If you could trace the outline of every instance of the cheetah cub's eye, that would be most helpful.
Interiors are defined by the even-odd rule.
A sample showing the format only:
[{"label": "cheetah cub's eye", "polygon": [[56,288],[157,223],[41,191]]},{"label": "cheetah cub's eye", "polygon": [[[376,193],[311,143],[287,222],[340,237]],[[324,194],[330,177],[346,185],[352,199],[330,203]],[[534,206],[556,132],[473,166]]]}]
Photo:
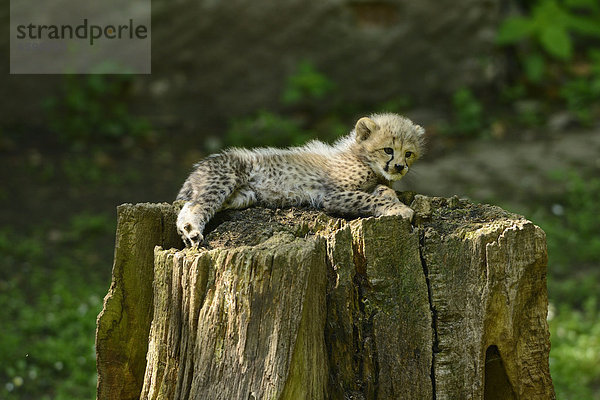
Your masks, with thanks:
[{"label": "cheetah cub's eye", "polygon": [[405,154],[405,158],[409,158],[411,157],[413,153],[409,151],[408,150]]},{"label": "cheetah cub's eye", "polygon": [[386,154],[391,155],[392,155],[394,151],[393,150],[392,148],[387,147],[383,149]]}]

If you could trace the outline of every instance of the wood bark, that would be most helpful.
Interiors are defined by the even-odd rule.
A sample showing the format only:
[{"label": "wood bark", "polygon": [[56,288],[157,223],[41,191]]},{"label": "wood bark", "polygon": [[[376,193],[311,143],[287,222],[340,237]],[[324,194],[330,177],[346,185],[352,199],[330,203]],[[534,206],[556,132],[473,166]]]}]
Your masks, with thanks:
[{"label": "wood bark", "polygon": [[[258,207],[219,213],[207,228],[206,249],[181,251],[181,242],[173,237],[176,205],[125,205],[120,208],[113,282],[98,322],[98,399],[136,398],[147,399],[554,399],[554,394],[548,366],[549,338],[547,322],[546,253],[544,232],[524,218],[487,205],[473,204],[464,200],[425,197],[404,192],[404,198],[417,211],[414,224],[396,217],[345,219],[306,209],[271,210]],[[136,225],[135,220],[149,213],[159,213],[161,224]]]},{"label": "wood bark", "polygon": [[97,320],[96,343],[98,378],[97,398],[102,399],[138,399],[143,382],[148,342],[148,333],[152,317],[152,311],[154,264],[153,250],[156,245],[171,247],[179,246],[181,242],[176,233],[175,220],[176,216],[174,207],[169,204],[145,204],[123,204],[117,208],[118,218],[112,279],[111,286],[104,300],[104,306]]}]

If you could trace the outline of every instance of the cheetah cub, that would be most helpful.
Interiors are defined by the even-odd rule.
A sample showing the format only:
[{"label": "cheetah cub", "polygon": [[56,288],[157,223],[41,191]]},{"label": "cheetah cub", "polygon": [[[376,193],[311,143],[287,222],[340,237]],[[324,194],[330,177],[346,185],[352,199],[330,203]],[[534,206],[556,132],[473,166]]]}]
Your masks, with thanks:
[{"label": "cheetah cub", "polygon": [[217,211],[225,209],[239,209],[255,204],[278,207],[300,205],[309,205],[331,213],[358,216],[398,215],[412,220],[413,210],[400,202],[390,184],[402,178],[423,152],[424,129],[405,118],[395,114],[385,113],[359,119],[351,133],[331,145],[314,140],[303,146],[285,149],[261,148],[252,150],[240,149],[230,149],[210,156],[196,164],[194,170],[182,186],[176,200],[186,201],[178,216],[177,223],[178,232],[187,246],[199,246],[203,241],[204,227]]}]

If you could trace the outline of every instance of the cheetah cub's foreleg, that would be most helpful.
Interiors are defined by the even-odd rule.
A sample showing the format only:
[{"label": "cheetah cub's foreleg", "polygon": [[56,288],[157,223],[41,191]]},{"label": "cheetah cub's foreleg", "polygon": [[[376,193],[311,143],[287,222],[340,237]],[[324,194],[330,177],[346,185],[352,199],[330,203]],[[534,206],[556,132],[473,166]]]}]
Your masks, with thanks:
[{"label": "cheetah cub's foreleg", "polygon": [[414,215],[414,211],[409,207],[402,203],[398,198],[395,190],[387,186],[383,185],[377,185],[372,194],[378,197],[384,197],[389,199],[396,203],[396,205],[389,209],[385,211],[382,215],[399,215],[412,221]]},{"label": "cheetah cub's foreleg", "polygon": [[367,193],[360,191],[339,191],[331,192],[323,199],[323,207],[325,211],[347,215],[359,216],[364,215],[380,216],[397,215],[412,220],[414,213],[412,209],[400,202],[394,190],[384,185],[378,185],[372,193]]},{"label": "cheetah cub's foreleg", "polygon": [[395,201],[399,201],[395,190],[387,186],[380,184],[375,187],[375,188],[372,193],[374,195],[378,197],[385,197]]}]

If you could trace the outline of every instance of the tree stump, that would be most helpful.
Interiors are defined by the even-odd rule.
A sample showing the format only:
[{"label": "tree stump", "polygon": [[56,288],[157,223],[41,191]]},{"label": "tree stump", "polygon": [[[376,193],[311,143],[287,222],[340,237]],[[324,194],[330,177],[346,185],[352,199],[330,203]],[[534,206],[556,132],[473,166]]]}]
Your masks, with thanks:
[{"label": "tree stump", "polygon": [[413,224],[398,217],[344,219],[308,209],[267,209],[258,207],[219,213],[206,229],[206,249],[183,250],[174,228],[178,205],[150,204],[120,206],[112,285],[97,323],[98,399],[536,399],[555,398],[548,367],[549,337],[547,322],[546,251],[544,231],[522,217],[493,206],[477,204],[455,198],[445,199],[402,193],[405,202],[411,202],[416,214]]}]

